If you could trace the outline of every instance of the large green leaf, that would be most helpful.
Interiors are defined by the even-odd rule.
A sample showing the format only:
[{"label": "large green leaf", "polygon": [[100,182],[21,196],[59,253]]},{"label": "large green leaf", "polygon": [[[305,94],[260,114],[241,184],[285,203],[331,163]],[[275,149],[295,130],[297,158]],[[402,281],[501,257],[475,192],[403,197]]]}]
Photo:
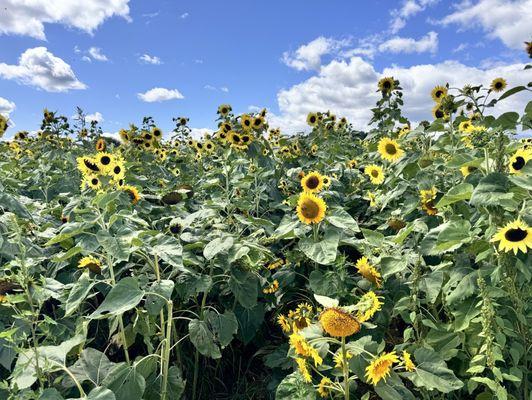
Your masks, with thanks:
[{"label": "large green leaf", "polygon": [[144,296],[144,292],[139,288],[138,279],[134,277],[126,277],[118,282],[110,291],[102,303],[89,317],[91,319],[97,319],[120,315],[138,305]]},{"label": "large green leaf", "polygon": [[203,254],[206,259],[209,260],[213,258],[218,254],[223,252],[227,252],[233,245],[234,240],[232,236],[227,236],[223,237],[217,238],[206,244],[204,249]]},{"label": "large green leaf", "polygon": [[174,282],[170,280],[160,280],[162,281],[157,281],[152,284],[148,291],[145,302],[145,307],[147,311],[150,315],[157,315],[163,308],[171,298],[172,293],[174,288]]},{"label": "large green leaf", "polygon": [[336,259],[339,240],[339,235],[337,231],[329,230],[321,241],[315,241],[310,238],[302,238],[299,242],[298,247],[307,257],[319,264],[328,265],[332,264]]},{"label": "large green leaf", "polygon": [[452,188],[440,199],[436,205],[436,208],[440,208],[444,206],[449,205],[462,200],[469,200],[473,192],[473,185],[466,183],[462,183]]},{"label": "large green leaf", "polygon": [[462,388],[463,384],[454,374],[452,370],[448,369],[444,361],[432,350],[424,348],[419,348],[414,353],[414,362],[417,368],[413,373],[407,374],[408,378],[418,387],[423,387],[429,390],[437,390],[443,393],[447,393]]},{"label": "large green leaf", "polygon": [[229,287],[237,300],[244,308],[251,308],[255,306],[258,294],[258,286],[259,282],[257,277],[253,272],[237,269],[236,268],[231,271],[231,276],[228,283]]},{"label": "large green leaf", "polygon": [[215,337],[208,325],[206,321],[202,321],[197,319],[194,319],[190,321],[188,326],[189,330],[190,339],[196,348],[202,355],[210,357],[214,359],[221,358],[220,350],[218,346],[215,342]]},{"label": "large green leaf", "polygon": [[145,379],[135,366],[129,366],[124,363],[120,364],[117,364],[109,373],[102,382],[102,386],[104,386],[110,390],[115,394],[117,400],[123,400],[142,399],[142,397],[146,387]]},{"label": "large green leaf", "polygon": [[316,391],[312,385],[305,382],[302,377],[300,373],[297,371],[289,375],[284,378],[277,388],[276,393],[275,400],[316,400]]},{"label": "large green leaf", "polygon": [[235,314],[231,311],[226,311],[222,314],[216,312],[209,309],[205,314],[207,320],[211,326],[218,342],[222,349],[228,345],[231,341],[238,330],[238,323]]},{"label": "large green leaf", "polygon": [[512,199],[513,195],[509,190],[509,181],[505,174],[498,173],[492,173],[481,179],[479,183],[473,192],[470,201],[472,205],[476,206],[497,205],[501,205],[501,201]]}]

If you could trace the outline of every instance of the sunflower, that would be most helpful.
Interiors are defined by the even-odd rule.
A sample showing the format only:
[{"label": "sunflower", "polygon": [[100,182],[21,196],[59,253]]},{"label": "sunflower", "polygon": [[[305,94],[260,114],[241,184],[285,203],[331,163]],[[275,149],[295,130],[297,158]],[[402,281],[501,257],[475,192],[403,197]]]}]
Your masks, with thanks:
[{"label": "sunflower", "polygon": [[499,241],[499,251],[503,251],[508,252],[513,251],[515,255],[519,250],[526,254],[528,250],[526,248],[532,248],[532,229],[523,221],[518,218],[497,231],[491,240],[491,242],[495,242]]},{"label": "sunflower", "polygon": [[277,322],[278,324],[281,328],[283,332],[288,333],[291,331],[291,327],[286,316],[282,314],[280,314],[277,318]]},{"label": "sunflower", "polygon": [[297,355],[305,357],[310,357],[314,362],[315,366],[320,366],[323,362],[323,360],[316,349],[315,349],[306,341],[304,337],[297,333],[290,334],[289,341],[290,345],[294,350]]},{"label": "sunflower", "polygon": [[322,190],[323,186],[323,177],[319,172],[313,171],[304,176],[301,180],[301,185],[303,190],[310,193],[317,193]]},{"label": "sunflower", "polygon": [[106,143],[104,139],[103,138],[99,138],[97,141],[95,146],[96,150],[100,152],[105,151],[106,147]]},{"label": "sunflower", "polygon": [[393,77],[385,77],[381,79],[380,79],[378,83],[378,88],[382,93],[386,94],[391,92],[395,87],[395,81]]},{"label": "sunflower", "polygon": [[323,184],[324,188],[328,188],[331,184],[332,181],[331,180],[328,176],[323,175],[322,177],[323,179]]},{"label": "sunflower", "polygon": [[93,158],[84,156],[85,157],[78,157],[77,160],[77,165],[78,169],[83,175],[87,175],[101,172],[99,168],[96,164],[94,159]]},{"label": "sunflower", "polygon": [[353,169],[356,168],[357,164],[358,164],[357,160],[353,159],[352,159],[347,162],[347,166],[349,169]]},{"label": "sunflower", "polygon": [[370,165],[365,167],[364,172],[365,174],[369,176],[370,179],[373,184],[380,184],[384,182],[384,175],[383,171],[381,167],[376,165]]},{"label": "sunflower", "polygon": [[127,142],[131,141],[130,140],[130,135],[128,131],[124,129],[120,129],[119,131],[119,135],[122,140],[122,141]]},{"label": "sunflower", "polygon": [[265,125],[265,121],[264,117],[260,116],[259,117],[255,117],[253,120],[253,129],[258,130],[262,129],[264,126]]},{"label": "sunflower", "polygon": [[443,109],[441,105],[439,103],[435,105],[432,110],[432,114],[435,119],[444,119],[446,116],[446,114]]},{"label": "sunflower", "polygon": [[226,117],[232,110],[231,106],[227,104],[223,104],[219,106],[218,109],[217,113],[221,115],[222,117]]},{"label": "sunflower", "polygon": [[98,167],[102,172],[107,173],[113,164],[115,160],[114,156],[112,154],[105,152],[101,152],[95,156],[95,161]]},{"label": "sunflower", "polygon": [[341,308],[337,307],[325,309],[320,315],[319,319],[323,328],[330,336],[339,337],[346,337],[354,334],[360,331],[360,323],[353,315]]},{"label": "sunflower", "polygon": [[2,137],[8,127],[8,120],[4,115],[0,114],[0,137]]},{"label": "sunflower", "polygon": [[82,269],[85,268],[89,269],[91,272],[100,274],[101,272],[102,263],[97,259],[91,256],[86,256],[81,259],[78,263],[78,268]]},{"label": "sunflower", "polygon": [[404,152],[400,147],[398,143],[394,140],[389,138],[382,138],[378,144],[378,151],[381,157],[382,158],[391,162],[394,162],[401,158]]},{"label": "sunflower", "polygon": [[313,127],[317,125],[319,121],[316,113],[310,112],[307,116],[306,120],[308,125]]},{"label": "sunflower", "polygon": [[462,122],[461,122],[458,127],[459,131],[462,132],[468,132],[470,131],[472,126],[471,121],[467,120]]},{"label": "sunflower", "polygon": [[86,176],[84,181],[81,186],[87,186],[94,190],[100,190],[102,187],[101,180],[95,175],[90,175]]},{"label": "sunflower", "polygon": [[323,377],[320,382],[317,389],[318,394],[323,398],[327,398],[331,392],[332,382],[328,377]]},{"label": "sunflower", "polygon": [[253,124],[253,118],[250,116],[246,114],[243,114],[241,117],[241,125],[244,130],[248,130],[252,128]]},{"label": "sunflower", "polygon": [[500,92],[504,90],[506,88],[507,84],[506,80],[500,77],[493,79],[493,80],[490,85],[490,87],[491,91],[496,92]]},{"label": "sunflower", "polygon": [[373,265],[371,265],[367,257],[362,257],[356,261],[356,267],[358,271],[364,278],[373,283],[380,289],[382,282],[382,278],[380,273],[376,269]]},{"label": "sunflower", "polygon": [[429,215],[436,215],[439,211],[435,208],[434,201],[436,198],[437,190],[434,186],[430,189],[426,190],[420,190],[420,198],[422,209]]},{"label": "sunflower", "polygon": [[151,133],[154,139],[158,141],[161,139],[163,134],[161,129],[157,127],[153,127],[151,131]]},{"label": "sunflower", "polygon": [[110,166],[109,171],[114,180],[119,180],[124,178],[125,174],[125,168],[122,161],[114,161]]},{"label": "sunflower", "polygon": [[140,199],[140,195],[137,188],[135,186],[129,185],[123,185],[120,189],[128,194],[132,202],[132,204],[137,204]]},{"label": "sunflower", "polygon": [[403,351],[402,355],[404,366],[406,370],[406,371],[411,372],[415,371],[416,367],[411,358],[411,354],[406,351]]},{"label": "sunflower", "polygon": [[525,44],[525,49],[530,58],[532,58],[532,41],[530,42],[524,42]]},{"label": "sunflower", "polygon": [[431,96],[436,103],[439,103],[447,94],[448,90],[446,87],[442,86],[437,86],[433,88],[431,92]]},{"label": "sunflower", "polygon": [[179,117],[178,120],[179,125],[184,126],[186,126],[189,121],[189,118],[185,117]]},{"label": "sunflower", "polygon": [[373,317],[376,313],[376,312],[380,311],[383,304],[380,300],[381,297],[377,296],[372,290],[362,296],[358,304],[362,309],[358,310],[356,317],[358,321],[363,322],[367,321]]},{"label": "sunflower", "polygon": [[377,206],[376,195],[370,191],[367,191],[367,193],[365,199],[369,201],[370,203],[370,207],[375,207]]},{"label": "sunflower", "polygon": [[325,218],[326,205],[325,201],[311,193],[304,192],[300,194],[299,199],[297,205],[297,214],[301,222],[306,224],[317,223],[321,222]]},{"label": "sunflower", "polygon": [[266,294],[271,294],[275,292],[279,289],[279,284],[278,280],[275,279],[272,283],[272,284],[267,287],[263,289],[263,293]]},{"label": "sunflower", "polygon": [[301,374],[305,382],[310,383],[312,382],[312,377],[310,373],[306,364],[306,360],[298,357],[295,360],[298,366],[299,371]]},{"label": "sunflower", "polygon": [[530,159],[532,159],[532,151],[525,149],[518,149],[512,156],[509,161],[509,169],[511,174],[521,174],[522,170]]},{"label": "sunflower", "polygon": [[374,359],[366,369],[366,373],[365,375],[368,382],[375,385],[382,379],[386,379],[387,375],[389,375],[392,367],[394,363],[398,363],[399,359],[394,350],[393,352],[389,353],[384,353],[378,357]]},{"label": "sunflower", "polygon": [[409,133],[410,133],[411,129],[409,125],[406,125],[400,129],[398,133],[399,137],[399,138],[403,138],[405,136]]},{"label": "sunflower", "polygon": [[466,177],[473,172],[479,168],[472,166],[462,166],[460,169],[461,174],[462,172],[463,177]]},{"label": "sunflower", "polygon": [[[333,356],[333,360],[335,364],[335,367],[339,369],[343,369],[344,359],[344,358],[341,351],[339,351]],[[353,356],[353,355],[350,351],[346,351],[345,358],[346,360],[350,360]]]},{"label": "sunflower", "polygon": [[207,152],[211,152],[214,151],[215,147],[214,143],[212,141],[208,140],[204,142],[204,147]]}]

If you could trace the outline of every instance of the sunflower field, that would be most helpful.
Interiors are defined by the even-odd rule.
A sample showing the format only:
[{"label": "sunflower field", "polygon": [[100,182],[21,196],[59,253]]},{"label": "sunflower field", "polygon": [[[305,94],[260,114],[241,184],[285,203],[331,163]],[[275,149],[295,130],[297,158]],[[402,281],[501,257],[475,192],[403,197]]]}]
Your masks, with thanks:
[{"label": "sunflower field", "polygon": [[[20,132],[0,142],[0,399],[77,400],[239,399],[384,399],[531,399],[532,299],[532,139],[521,138],[532,129],[532,101],[522,110],[501,113],[496,110],[510,95],[531,95],[532,85],[508,88],[504,76],[487,83],[456,88],[443,83],[425,96],[435,119],[412,124],[402,115],[403,95],[399,80],[385,76],[376,86],[380,96],[366,131],[355,130],[348,120],[323,111],[307,114],[310,133],[286,134],[268,124],[267,111],[237,115],[227,103],[218,107],[215,134],[193,138],[187,117],[178,117],[173,132],[162,132],[150,116],[120,132],[120,140],[104,136],[96,122],[87,123],[82,109],[72,121],[47,109],[37,133]],[[0,118],[0,135],[8,129],[9,120]]]}]

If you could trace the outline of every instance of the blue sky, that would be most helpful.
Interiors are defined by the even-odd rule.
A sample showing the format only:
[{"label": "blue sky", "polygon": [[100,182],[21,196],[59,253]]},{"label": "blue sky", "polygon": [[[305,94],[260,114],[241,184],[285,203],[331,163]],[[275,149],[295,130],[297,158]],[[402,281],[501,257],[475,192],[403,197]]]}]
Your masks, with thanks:
[{"label": "blue sky", "polygon": [[[464,84],[469,82],[488,84],[493,77],[503,75],[513,84],[522,84],[532,80],[532,73],[522,71],[522,65],[527,62],[523,41],[532,39],[532,0],[483,0],[460,2],[428,0],[384,1],[230,1],[192,1],[86,0],[76,6],[69,0],[36,0],[33,6],[22,7],[18,0],[0,0],[0,112],[9,115],[15,126],[11,131],[37,129],[44,106],[71,117],[77,105],[99,120],[104,130],[112,133],[132,122],[139,123],[144,115],[151,115],[164,130],[172,129],[171,117],[190,116],[190,126],[197,128],[215,128],[214,121],[217,105],[229,102],[237,112],[246,112],[260,106],[270,109],[272,123],[286,130],[296,130],[304,127],[304,114],[317,109],[330,109],[348,117],[357,126],[363,126],[373,103],[375,81],[384,74],[391,74],[405,82],[406,114],[415,120],[429,117],[432,104],[428,93],[434,84]],[[500,109],[522,108],[529,98],[517,96]],[[154,88],[167,89],[167,100],[159,93],[138,96]]]}]

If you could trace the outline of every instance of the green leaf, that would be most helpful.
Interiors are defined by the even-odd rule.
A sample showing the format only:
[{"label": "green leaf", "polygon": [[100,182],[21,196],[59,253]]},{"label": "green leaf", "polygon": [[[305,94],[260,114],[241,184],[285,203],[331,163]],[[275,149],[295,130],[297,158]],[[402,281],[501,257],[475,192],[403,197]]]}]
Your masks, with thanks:
[{"label": "green leaf", "polygon": [[214,311],[208,310],[205,314],[207,320],[211,326],[213,330],[217,340],[219,342],[222,349],[226,347],[232,340],[234,335],[238,332],[238,322],[235,315],[232,311],[225,311],[222,315]]},{"label": "green leaf", "polygon": [[203,252],[204,257],[208,260],[212,259],[218,254],[223,252],[227,252],[233,245],[233,241],[234,241],[232,236],[226,236],[224,237],[216,238],[207,244],[204,249]]},{"label": "green leaf", "polygon": [[69,368],[74,377],[81,383],[85,381],[89,381],[96,386],[100,386],[110,372],[117,364],[111,362],[104,353],[92,348],[85,348],[82,352],[79,359],[71,366]]},{"label": "green leaf", "polygon": [[461,183],[454,187],[449,190],[439,201],[436,205],[436,208],[440,208],[454,203],[463,200],[469,200],[473,192],[474,186],[468,183]]},{"label": "green leaf", "polygon": [[38,399],[39,400],[64,400],[64,398],[57,389],[53,388],[46,388],[41,394]]},{"label": "green leaf", "polygon": [[69,316],[77,310],[81,304],[85,299],[92,288],[96,284],[90,278],[88,272],[84,272],[74,284],[69,293],[67,300],[65,304],[65,317]]},{"label": "green leaf", "polygon": [[144,296],[144,292],[139,288],[138,279],[134,277],[126,277],[118,282],[110,291],[102,303],[89,317],[91,319],[99,319],[123,314],[125,312],[132,309],[137,306]]},{"label": "green leaf", "polygon": [[104,387],[97,387],[93,389],[92,389],[88,395],[87,400],[116,400],[116,397],[114,393],[110,390]]},{"label": "green leaf", "polygon": [[481,180],[473,192],[470,202],[473,206],[500,205],[501,200],[509,200],[514,196],[509,190],[509,183],[506,175],[499,173],[492,173],[481,179]]},{"label": "green leaf", "polygon": [[361,230],[365,238],[368,242],[371,245],[377,247],[381,247],[385,237],[382,233],[375,231],[369,229],[361,228]]},{"label": "green leaf", "polygon": [[406,388],[401,380],[395,372],[392,372],[389,377],[385,380],[379,381],[375,388],[375,392],[379,395],[381,399],[386,400],[414,400],[416,399],[412,393]]},{"label": "green leaf", "polygon": [[161,234],[155,236],[152,240],[153,246],[150,246],[149,250],[151,254],[158,256],[162,260],[170,265],[179,269],[180,270],[184,270],[183,265],[182,254],[183,250],[180,241],[176,238]]},{"label": "green leaf", "polygon": [[418,387],[423,387],[429,390],[436,390],[443,393],[448,393],[452,391],[457,390],[463,387],[463,383],[455,376],[452,370],[448,369],[444,361],[432,350],[424,348],[419,348],[414,353],[414,362],[416,366],[416,370],[406,376]]},{"label": "green leaf", "polygon": [[257,331],[263,322],[265,313],[265,308],[263,303],[256,303],[253,308],[247,309],[239,305],[235,309],[235,314],[237,318],[239,324],[239,328],[238,333],[244,344],[248,344],[255,336]]},{"label": "green leaf", "polygon": [[117,262],[122,261],[126,261],[129,259],[129,255],[131,251],[131,247],[129,243],[123,238],[119,236],[112,236],[109,232],[101,230],[97,234],[97,239],[101,246],[105,249],[106,253],[112,255],[113,259]]},{"label": "green leaf", "polygon": [[104,386],[110,390],[115,394],[117,400],[123,400],[142,399],[146,386],[145,379],[135,366],[129,366],[124,363],[116,365],[109,373],[102,382],[102,386]]},{"label": "green leaf", "polygon": [[221,358],[220,350],[215,341],[214,335],[209,328],[207,322],[196,319],[194,319],[189,322],[188,328],[189,330],[190,339],[196,348],[202,355],[210,357],[214,359]]},{"label": "green leaf", "polygon": [[493,126],[497,126],[502,128],[503,129],[515,129],[518,121],[519,119],[519,114],[516,112],[506,112],[499,116],[493,124]]},{"label": "green leaf", "polygon": [[407,260],[404,258],[386,257],[382,257],[380,263],[380,268],[383,278],[386,278],[396,273],[401,272],[406,270],[408,265]]},{"label": "green leaf", "polygon": [[235,268],[231,272],[231,276],[228,283],[230,289],[239,303],[246,308],[251,308],[255,306],[258,295],[258,287],[259,281],[255,274],[251,272]]},{"label": "green leaf", "polygon": [[172,293],[174,288],[174,282],[170,280],[160,280],[162,281],[154,282],[148,291],[156,294],[149,294],[146,296],[145,305],[146,311],[151,315],[157,315],[163,308],[171,298]]},{"label": "green leaf", "polygon": [[518,86],[510,89],[505,92],[499,97],[499,101],[514,94],[515,94],[524,90],[526,90],[526,87],[524,86]]},{"label": "green leaf", "polygon": [[327,221],[334,226],[338,227],[338,228],[350,230],[354,232],[359,232],[360,230],[357,223],[353,217],[346,211],[342,208],[336,207],[330,210],[327,215],[326,218]]},{"label": "green leaf", "polygon": [[316,400],[316,391],[312,385],[305,382],[302,377],[300,373],[297,371],[289,375],[284,378],[281,382],[277,388],[275,398],[277,400]]},{"label": "green leaf", "polygon": [[310,259],[318,263],[318,264],[329,265],[333,263],[336,259],[339,240],[339,234],[335,231],[331,230],[325,233],[323,240],[316,242],[310,238],[304,238],[300,239],[298,246],[301,251]]}]

